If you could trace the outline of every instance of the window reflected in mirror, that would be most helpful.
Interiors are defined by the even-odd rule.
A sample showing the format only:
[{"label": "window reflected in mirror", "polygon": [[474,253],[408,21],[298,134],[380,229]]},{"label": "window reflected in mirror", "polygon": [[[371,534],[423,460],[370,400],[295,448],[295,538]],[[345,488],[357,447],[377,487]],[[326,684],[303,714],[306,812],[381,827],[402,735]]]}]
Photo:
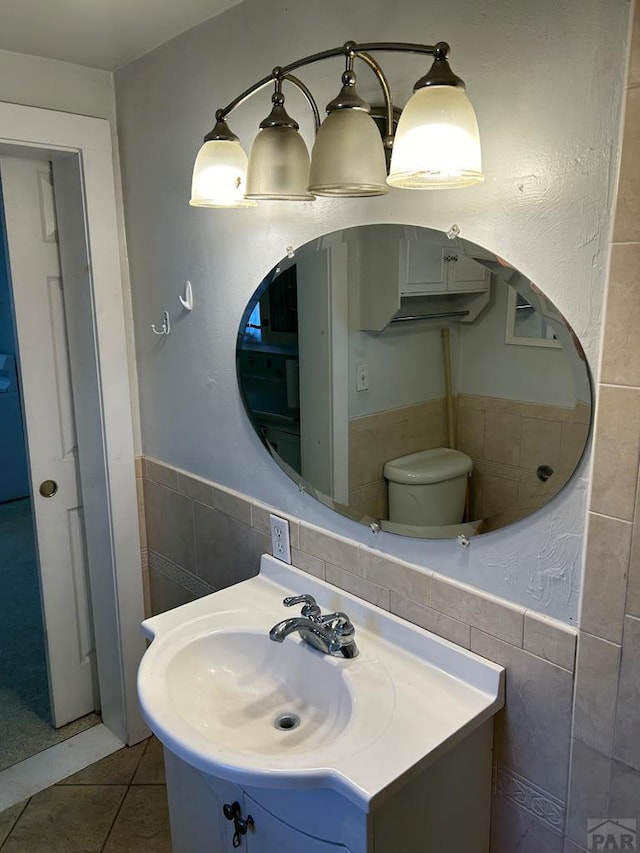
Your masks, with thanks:
[{"label": "window reflected in mirror", "polygon": [[529,296],[524,295],[513,288],[509,288],[507,307],[506,338],[506,343],[514,345],[531,346],[545,346],[561,348],[550,319],[551,314],[556,319],[561,319],[554,305],[531,284],[531,292]]}]

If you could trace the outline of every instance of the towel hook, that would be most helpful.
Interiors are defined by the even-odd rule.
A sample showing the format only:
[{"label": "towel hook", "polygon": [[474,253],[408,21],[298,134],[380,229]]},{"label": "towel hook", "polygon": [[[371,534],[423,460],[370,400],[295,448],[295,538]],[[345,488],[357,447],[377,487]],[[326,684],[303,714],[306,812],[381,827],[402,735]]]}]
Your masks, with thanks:
[{"label": "towel hook", "polygon": [[181,304],[186,311],[191,311],[193,308],[193,293],[192,286],[190,280],[186,281],[184,296],[179,295],[179,300]]},{"label": "towel hook", "polygon": [[158,330],[155,324],[151,324],[151,328],[154,334],[161,336],[169,335],[171,331],[169,315],[167,311],[162,311],[162,326]]}]

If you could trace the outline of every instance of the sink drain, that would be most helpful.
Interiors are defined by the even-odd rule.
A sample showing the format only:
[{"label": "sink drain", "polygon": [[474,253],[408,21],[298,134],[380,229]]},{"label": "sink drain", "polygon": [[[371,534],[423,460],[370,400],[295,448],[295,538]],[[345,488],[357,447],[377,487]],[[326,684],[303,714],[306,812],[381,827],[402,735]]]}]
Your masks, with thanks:
[{"label": "sink drain", "polygon": [[274,728],[285,731],[293,730],[299,726],[301,721],[299,716],[293,713],[284,713],[275,718],[274,724]]}]

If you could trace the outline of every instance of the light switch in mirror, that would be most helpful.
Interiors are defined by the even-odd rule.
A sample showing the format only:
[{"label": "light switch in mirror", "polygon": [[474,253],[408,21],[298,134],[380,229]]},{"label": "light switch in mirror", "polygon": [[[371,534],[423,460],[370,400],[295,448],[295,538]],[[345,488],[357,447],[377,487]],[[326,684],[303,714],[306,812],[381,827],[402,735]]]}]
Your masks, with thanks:
[{"label": "light switch in mirror", "polygon": [[[585,449],[592,421],[591,374],[575,335],[558,310],[527,277],[484,248],[435,230],[401,225],[369,225],[331,233],[296,249],[265,276],[246,308],[238,332],[237,369],[240,392],[252,424],[275,461],[301,487],[329,507],[357,521],[409,537],[442,538],[477,535],[519,520],[548,503],[571,478]],[[527,340],[535,345],[510,346]]]}]

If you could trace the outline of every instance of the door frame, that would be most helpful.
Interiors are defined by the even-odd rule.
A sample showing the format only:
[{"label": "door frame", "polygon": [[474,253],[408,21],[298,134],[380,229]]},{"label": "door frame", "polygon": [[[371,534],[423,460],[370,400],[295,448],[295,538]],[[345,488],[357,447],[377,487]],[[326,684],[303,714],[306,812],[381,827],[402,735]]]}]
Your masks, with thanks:
[{"label": "door frame", "polygon": [[[149,735],[139,711],[136,690],[137,668],[145,647],[139,625],[144,615],[132,420],[122,413],[132,413],[121,271],[111,131],[108,120],[14,104],[0,102],[0,152],[25,157],[33,149],[55,162],[74,163],[79,179],[87,255],[90,260],[89,283],[92,324],[90,364],[75,365],[85,376],[90,372],[97,393],[75,400],[76,408],[92,408],[76,416],[79,447],[92,448],[92,457],[80,458],[91,596],[95,636],[97,669],[103,722],[119,739],[131,745]],[[88,282],[72,276],[65,284],[74,299],[73,288]],[[74,357],[71,349],[72,377]]]}]

